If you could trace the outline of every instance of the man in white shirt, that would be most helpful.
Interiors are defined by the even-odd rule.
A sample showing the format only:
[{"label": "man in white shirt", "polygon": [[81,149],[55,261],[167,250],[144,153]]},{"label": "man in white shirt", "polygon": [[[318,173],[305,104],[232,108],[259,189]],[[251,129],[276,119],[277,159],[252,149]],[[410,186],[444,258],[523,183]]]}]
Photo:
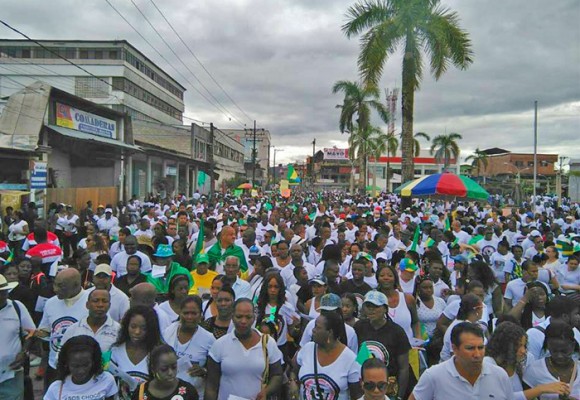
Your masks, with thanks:
[{"label": "man in white shirt", "polygon": [[35,333],[35,336],[50,340],[50,346],[48,366],[45,376],[45,383],[47,388],[56,378],[56,356],[62,345],[62,338],[68,328],[73,324],[83,318],[87,315],[86,302],[88,292],[82,289],[80,273],[75,269],[70,268],[60,271],[56,276],[54,282],[54,289],[57,295],[49,299],[44,306],[43,316],[38,329]]},{"label": "man in white shirt", "polygon": [[467,322],[461,322],[454,327],[451,336],[452,346],[454,356],[446,361],[427,369],[420,379],[408,400],[437,400],[460,399],[479,399],[514,400],[514,394],[510,380],[505,370],[490,363],[484,363],[485,349],[483,332],[478,325]]},{"label": "man in white shirt", "polygon": [[26,307],[19,301],[8,300],[8,295],[10,290],[17,286],[16,282],[8,283],[3,275],[0,275],[0,344],[0,360],[4,360],[3,369],[3,374],[5,378],[0,384],[0,399],[24,400],[24,375],[22,367],[26,358],[26,353],[29,343],[24,341],[22,337],[36,329],[33,321]]},{"label": "man in white shirt", "polygon": [[113,216],[111,208],[105,208],[105,215],[97,221],[97,226],[100,232],[103,232],[108,235],[110,230],[114,228],[119,226],[119,221],[117,217]]},{"label": "man in white shirt", "polygon": [[457,240],[459,244],[468,244],[468,243],[471,238],[471,236],[466,232],[461,229],[461,224],[458,220],[454,220],[451,225],[452,231]]},{"label": "man in white shirt", "polygon": [[71,338],[75,336],[86,335],[92,337],[98,342],[103,353],[109,351],[111,347],[117,339],[118,333],[120,328],[120,324],[112,319],[108,312],[110,308],[110,294],[107,290],[99,289],[94,289],[89,293],[86,304],[88,315],[72,325],[67,330],[62,339],[62,345]]},{"label": "man in white shirt", "polygon": [[137,244],[137,239],[134,235],[130,235],[125,238],[124,247],[124,251],[120,252],[114,256],[111,262],[111,268],[117,275],[117,277],[121,277],[127,273],[126,268],[128,258],[132,255],[137,255],[141,260],[141,272],[145,273],[152,269],[151,262],[150,258],[144,253],[137,250],[138,242]]},{"label": "man in white shirt", "polygon": [[110,293],[110,303],[108,313],[115,322],[120,322],[123,317],[130,306],[128,296],[114,285],[112,285],[112,271],[110,266],[106,264],[101,264],[96,267],[93,276],[93,282],[95,289],[105,290]]},{"label": "man in white shirt", "polygon": [[240,265],[240,260],[234,256],[230,256],[225,259],[224,270],[225,275],[223,279],[224,284],[228,283],[234,291],[235,295],[236,295],[235,299],[237,300],[241,298],[251,298],[251,287],[249,283],[243,280],[239,277]]}]

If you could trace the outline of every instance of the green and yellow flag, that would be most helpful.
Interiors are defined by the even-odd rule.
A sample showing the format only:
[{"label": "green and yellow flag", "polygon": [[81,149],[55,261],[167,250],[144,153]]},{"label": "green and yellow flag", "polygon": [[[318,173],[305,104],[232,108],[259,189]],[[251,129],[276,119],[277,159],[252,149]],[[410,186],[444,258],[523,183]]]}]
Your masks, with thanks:
[{"label": "green and yellow flag", "polygon": [[420,229],[419,225],[417,225],[415,231],[412,244],[410,250],[412,251],[416,251],[419,240],[420,234]]},{"label": "green and yellow flag", "polygon": [[297,178],[298,180],[298,175],[295,170],[292,164],[288,164],[288,170],[287,177],[288,181],[295,181]]}]

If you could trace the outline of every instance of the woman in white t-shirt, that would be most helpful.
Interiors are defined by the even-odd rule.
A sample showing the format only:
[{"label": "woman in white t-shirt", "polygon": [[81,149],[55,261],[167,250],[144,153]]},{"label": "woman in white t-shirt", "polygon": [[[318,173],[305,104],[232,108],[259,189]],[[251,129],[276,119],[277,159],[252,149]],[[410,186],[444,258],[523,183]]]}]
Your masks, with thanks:
[{"label": "woman in white t-shirt", "polygon": [[499,324],[494,331],[486,347],[486,356],[484,361],[500,367],[504,369],[508,375],[512,384],[515,400],[523,400],[535,398],[543,394],[551,393],[564,394],[567,385],[562,382],[555,382],[538,385],[524,391],[522,383],[522,377],[523,371],[530,363],[529,357],[526,361],[527,355],[527,338],[525,330],[520,326],[511,322],[507,321]]},{"label": "woman in white t-shirt", "polygon": [[[580,367],[579,362],[574,360],[573,356],[576,346],[576,342],[574,336],[574,332],[571,326],[561,321],[553,321],[546,329],[544,342],[550,354],[548,357],[537,360],[527,367],[524,373],[523,380],[527,387],[533,388],[543,384],[549,383],[560,382],[565,384],[565,389],[557,392],[570,396],[564,398],[580,398]],[[558,394],[541,394],[540,400],[556,399],[560,398]]]},{"label": "woman in white t-shirt", "polygon": [[178,370],[177,377],[193,385],[197,391],[201,399],[203,400],[205,384],[205,377],[207,372],[205,368],[209,351],[216,340],[212,334],[199,326],[201,319],[202,302],[200,297],[195,296],[189,296],[182,300],[180,306],[179,321],[175,322],[165,329],[163,333],[163,337],[166,343],[173,347],[178,358]]},{"label": "woman in white t-shirt", "polygon": [[83,335],[72,337],[62,346],[58,360],[57,373],[58,379],[50,385],[43,399],[48,400],[56,400],[78,398],[84,398],[94,400],[113,400],[118,391],[116,383],[112,375],[102,370],[102,355],[99,344],[90,336]]},{"label": "woman in white t-shirt", "polygon": [[169,321],[174,322],[178,320],[182,301],[188,296],[189,286],[189,280],[188,276],[181,274],[174,276],[169,283],[168,294],[168,299],[160,304],[159,303],[158,309],[164,312],[168,316]]},{"label": "woman in white t-shirt", "polygon": [[[149,380],[148,358],[151,351],[161,343],[161,336],[157,314],[152,308],[140,304],[129,309],[124,316],[122,320],[117,341],[111,349],[111,365],[117,370],[125,372],[137,384],[145,382]],[[127,400],[131,399],[132,393],[130,389],[130,384],[121,378],[118,378],[119,388],[119,399],[123,400]]]},{"label": "woman in white t-shirt", "polygon": [[299,352],[296,358],[296,366],[291,374],[289,390],[292,398],[298,398],[299,392],[303,399],[315,399],[338,400],[358,399],[362,395],[360,382],[360,366],[356,360],[356,356],[340,339],[345,340],[346,335],[343,321],[337,313],[328,313],[317,318],[312,334],[313,341],[306,344]]},{"label": "woman in white t-shirt", "polygon": [[423,276],[418,276],[416,279],[414,296],[417,304],[417,314],[423,329],[430,339],[432,337],[439,318],[445,309],[446,305],[445,301],[441,298],[434,295],[434,288],[432,279],[428,274]]},{"label": "woman in white t-shirt", "polygon": [[[265,398],[278,392],[281,387],[282,379],[282,355],[273,338],[268,335],[263,335],[253,328],[255,320],[255,312],[253,303],[248,298],[240,298],[235,302],[233,317],[234,331],[223,336],[216,341],[209,352],[207,367],[207,379],[204,400],[226,400],[232,395],[247,399]],[[266,359],[263,347],[267,348],[268,376],[264,387],[262,387],[264,371],[266,367]]]},{"label": "woman in white t-shirt", "polygon": [[23,213],[20,211],[15,211],[12,216],[13,218],[13,222],[8,228],[8,236],[10,247],[14,252],[15,259],[21,259],[20,255],[22,254],[22,246],[26,238],[29,233],[29,227],[27,222],[23,218]]}]

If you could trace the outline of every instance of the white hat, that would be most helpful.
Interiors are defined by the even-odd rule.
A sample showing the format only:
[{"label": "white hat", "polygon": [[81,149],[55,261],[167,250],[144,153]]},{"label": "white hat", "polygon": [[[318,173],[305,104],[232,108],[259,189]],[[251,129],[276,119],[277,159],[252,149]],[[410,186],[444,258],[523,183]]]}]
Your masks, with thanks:
[{"label": "white hat", "polygon": [[6,278],[2,275],[0,275],[0,291],[9,291],[15,288],[18,284],[18,282],[7,282]]},{"label": "white hat", "polygon": [[103,273],[109,276],[112,276],[112,271],[111,267],[107,264],[103,263],[104,264],[100,264],[95,268],[94,275],[95,276],[101,273]]},{"label": "white hat", "polygon": [[106,208],[105,211],[106,214],[108,212],[111,213],[113,212],[111,208]]}]

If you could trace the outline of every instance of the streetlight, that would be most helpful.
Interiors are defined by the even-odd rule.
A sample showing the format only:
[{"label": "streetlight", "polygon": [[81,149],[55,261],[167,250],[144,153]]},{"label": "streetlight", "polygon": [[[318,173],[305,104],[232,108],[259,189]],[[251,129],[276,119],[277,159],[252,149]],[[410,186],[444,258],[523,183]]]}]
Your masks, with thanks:
[{"label": "streetlight", "polygon": [[276,162],[276,153],[279,152],[284,151],[284,149],[275,148],[275,146],[272,146],[274,152],[273,161],[274,165],[273,182],[274,186],[276,183],[276,167],[277,169]]},{"label": "streetlight", "polygon": [[504,165],[507,165],[512,167],[517,170],[516,171],[516,183],[515,181],[516,187],[516,202],[518,206],[521,204],[521,197],[520,178],[520,173],[524,171],[529,169],[529,167],[528,167],[521,169],[514,165],[513,163],[509,162],[504,162]]}]

